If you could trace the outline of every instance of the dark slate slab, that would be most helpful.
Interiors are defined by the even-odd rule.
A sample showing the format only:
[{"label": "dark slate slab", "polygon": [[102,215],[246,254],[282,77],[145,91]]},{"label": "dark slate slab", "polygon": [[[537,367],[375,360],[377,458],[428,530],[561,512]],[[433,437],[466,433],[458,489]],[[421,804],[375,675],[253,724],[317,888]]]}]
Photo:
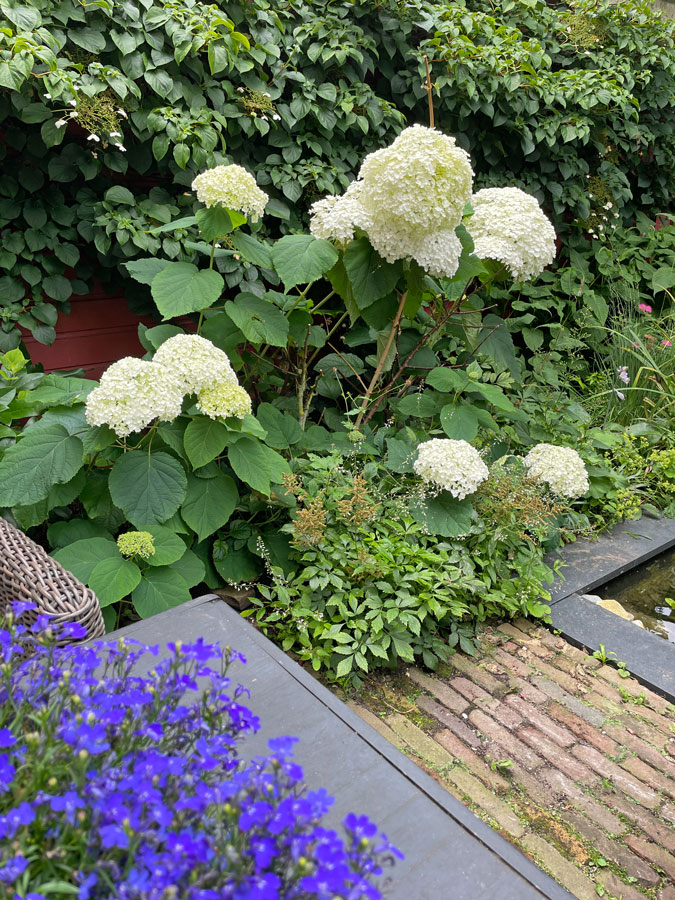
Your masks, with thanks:
[{"label": "dark slate slab", "polygon": [[124,629],[117,634],[160,645],[172,640],[190,641],[199,637],[229,645],[246,655],[248,665],[232,668],[232,676],[251,690],[250,707],[262,718],[262,732],[247,741],[245,752],[251,756],[265,751],[268,738],[288,733],[300,737],[296,757],[303,767],[309,787],[323,785],[337,798],[330,819],[334,827],[351,810],[369,815],[405,853],[407,859],[396,866],[392,883],[386,894],[390,900],[494,900],[571,900],[572,896],[465,807],[334,696],[218,598],[211,594]]},{"label": "dark slate slab", "polygon": [[617,659],[625,662],[628,669],[641,683],[666,697],[670,702],[675,703],[675,644],[667,641],[574,593],[551,606],[551,618],[553,627],[561,632],[564,638],[593,652],[602,644],[607,650],[616,654]]},{"label": "dark slate slab", "polygon": [[639,520],[621,523],[596,541],[579,541],[567,545],[560,550],[547,555],[546,561],[551,568],[559,559],[565,565],[550,589],[552,605],[573,594],[590,592],[595,588],[654,557],[675,545],[675,519],[644,517]]}]

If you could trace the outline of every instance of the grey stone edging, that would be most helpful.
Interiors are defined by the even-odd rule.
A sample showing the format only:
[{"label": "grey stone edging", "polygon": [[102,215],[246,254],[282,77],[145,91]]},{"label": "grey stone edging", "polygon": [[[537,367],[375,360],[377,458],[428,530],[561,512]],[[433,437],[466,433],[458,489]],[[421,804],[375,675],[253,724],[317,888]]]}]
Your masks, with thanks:
[{"label": "grey stone edging", "polygon": [[639,520],[622,523],[594,542],[582,541],[567,545],[559,551],[547,555],[546,562],[551,566],[559,559],[565,564],[551,588],[551,625],[573,644],[595,652],[602,645],[627,667],[633,676],[646,686],[675,703],[675,645],[639,627],[580,596],[606,583],[675,546],[675,519],[643,517]]}]

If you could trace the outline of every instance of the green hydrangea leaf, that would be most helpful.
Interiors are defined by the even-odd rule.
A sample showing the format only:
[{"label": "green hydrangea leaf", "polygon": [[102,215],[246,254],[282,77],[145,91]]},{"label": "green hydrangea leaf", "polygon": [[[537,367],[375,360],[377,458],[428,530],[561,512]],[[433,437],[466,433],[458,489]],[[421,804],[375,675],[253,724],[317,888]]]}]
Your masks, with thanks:
[{"label": "green hydrangea leaf", "polygon": [[224,280],[218,272],[210,269],[199,269],[190,263],[174,262],[164,267],[152,280],[151,292],[158,309],[165,320],[206,309],[218,300],[224,290]]},{"label": "green hydrangea leaf", "polygon": [[220,473],[215,478],[200,478],[193,475],[188,476],[188,485],[185,499],[181,508],[181,513],[185,522],[197,535],[200,542],[226,524],[237,505],[239,499],[235,482],[227,475]]},{"label": "green hydrangea leaf", "polygon": [[53,424],[44,428],[28,429],[20,440],[6,450],[0,466],[0,506],[7,507],[32,504],[46,498],[53,485],[70,481],[82,466],[83,446],[81,440],[71,435],[61,424]]},{"label": "green hydrangea leaf", "polygon": [[163,523],[175,513],[184,500],[187,486],[187,478],[184,468],[175,458],[164,452],[149,454],[144,451],[131,451],[120,457],[116,462],[110,474],[109,487],[112,500],[125,514],[130,522],[140,529],[146,526]]},{"label": "green hydrangea leaf", "polygon": [[339,254],[330,242],[304,234],[297,235],[286,235],[276,242],[272,249],[272,260],[274,267],[281,278],[286,290],[298,284],[305,284],[315,281],[334,266],[338,259]]},{"label": "green hydrangea leaf", "polygon": [[170,567],[161,567],[148,569],[143,575],[138,585],[132,593],[133,606],[142,618],[147,618],[189,601],[191,597],[188,586],[184,578]]},{"label": "green hydrangea leaf", "polygon": [[141,571],[135,563],[121,557],[118,551],[117,557],[113,557],[103,560],[96,565],[89,578],[89,586],[98,597],[101,607],[107,606],[120,600],[132,593],[141,580]]}]

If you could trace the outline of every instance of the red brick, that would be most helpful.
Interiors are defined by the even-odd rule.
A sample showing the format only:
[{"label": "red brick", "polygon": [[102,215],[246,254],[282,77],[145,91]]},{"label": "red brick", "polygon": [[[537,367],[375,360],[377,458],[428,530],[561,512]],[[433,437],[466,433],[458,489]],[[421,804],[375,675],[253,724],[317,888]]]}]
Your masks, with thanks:
[{"label": "red brick", "polygon": [[459,715],[466,710],[470,705],[465,699],[450,688],[445,682],[438,678],[431,678],[415,668],[410,668],[406,671],[408,676],[417,685],[430,693],[446,707]]},{"label": "red brick", "polygon": [[587,795],[575,784],[558,770],[550,769],[543,769],[538,771],[537,775],[558,794],[566,797],[573,802],[574,806],[583,811],[585,815],[609,833],[619,835],[625,831],[626,827],[619,818],[591,797]]},{"label": "red brick", "polygon": [[665,871],[671,880],[675,880],[675,857],[656,844],[645,840],[635,835],[630,834],[625,837],[625,843],[639,855],[644,859],[656,865],[664,871]]},{"label": "red brick", "polygon": [[577,741],[575,736],[567,729],[558,725],[544,712],[514,694],[506,698],[506,702],[512,706],[525,718],[550,738],[558,743],[562,746],[569,746]]},{"label": "red brick", "polygon": [[621,761],[620,765],[641,780],[650,787],[655,789],[660,790],[675,799],[675,781],[662,774],[641,760],[634,757]]},{"label": "red brick", "polygon": [[563,817],[591,844],[594,850],[626,871],[629,876],[636,879],[641,884],[647,887],[653,887],[659,884],[661,879],[654,869],[617,840],[609,838],[604,831],[591,823],[576,811],[569,810],[562,813]]},{"label": "red brick", "polygon": [[638,717],[647,722],[661,733],[666,740],[671,739],[673,735],[670,725],[675,725],[675,719],[669,719],[663,716],[646,706],[641,706],[630,703],[626,705],[633,716]]},{"label": "red brick", "polygon": [[563,772],[574,781],[588,785],[597,781],[597,776],[585,765],[561,749],[560,745],[551,741],[534,727],[524,727],[515,734],[548,760],[551,765]]},{"label": "red brick", "polygon": [[481,687],[465,677],[454,677],[450,682],[452,687],[466,698],[474,702],[491,700],[492,696]]},{"label": "red brick", "polygon": [[645,900],[645,895],[625,883],[616,875],[608,869],[600,869],[596,874],[597,879],[608,891],[612,898],[616,898],[616,900]]},{"label": "red brick", "polygon": [[433,736],[435,740],[476,776],[493,789],[504,793],[509,792],[511,785],[507,781],[491,769],[490,766],[460,740],[450,731],[450,730],[446,729]]},{"label": "red brick", "polygon": [[443,725],[455,734],[466,744],[476,749],[482,747],[481,741],[463,719],[456,716],[444,707],[428,697],[420,696],[416,701],[419,708],[433,716]]},{"label": "red brick", "polygon": [[[625,746],[645,761],[661,769],[675,779],[675,763],[663,755],[652,745],[647,743],[624,727],[607,725],[605,731],[619,744]],[[615,755],[614,751],[611,755]]]},{"label": "red brick", "polygon": [[534,677],[533,681],[538,688],[548,696],[561,704],[589,723],[598,727],[602,726],[605,720],[605,715],[590,707],[577,698],[562,689],[560,685],[545,678],[539,677]]},{"label": "red brick", "polygon": [[512,730],[522,724],[523,720],[516,710],[505,704],[499,700],[496,699],[491,701],[481,704],[481,709],[492,716],[498,723]]},{"label": "red brick", "polygon": [[580,745],[576,745],[571,752],[605,778],[609,778],[617,789],[628,794],[642,804],[652,809],[657,807],[660,801],[658,795],[642,783],[627,774],[618,766],[606,758],[594,748]]},{"label": "red brick", "polygon": [[587,722],[554,700],[550,705],[548,711],[553,718],[568,728],[581,740],[594,746],[606,755],[615,755],[619,748],[619,744],[606,735],[596,727]]},{"label": "red brick", "polygon": [[675,900],[675,887],[671,885],[667,885],[658,895],[658,900]]},{"label": "red brick", "polygon": [[606,797],[608,803],[611,803],[617,812],[621,813],[633,821],[644,833],[649,838],[660,844],[675,854],[675,830],[657,819],[655,815],[640,805],[629,801],[627,797],[621,797],[613,794]]},{"label": "red brick", "polygon": [[472,723],[480,732],[498,745],[509,757],[519,762],[529,769],[543,765],[543,760],[532,751],[524,744],[482,712],[477,709],[469,714],[469,718]]}]

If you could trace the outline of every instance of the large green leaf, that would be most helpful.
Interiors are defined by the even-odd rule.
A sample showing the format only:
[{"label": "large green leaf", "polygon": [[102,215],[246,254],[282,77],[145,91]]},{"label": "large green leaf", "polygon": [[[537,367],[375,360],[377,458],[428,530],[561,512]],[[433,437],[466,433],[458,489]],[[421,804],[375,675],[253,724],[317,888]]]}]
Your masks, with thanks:
[{"label": "large green leaf", "polygon": [[256,344],[268,343],[274,346],[285,347],[289,330],[288,320],[278,307],[272,302],[247,292],[238,294],[234,301],[228,301],[225,305],[225,310],[227,314],[248,340]]},{"label": "large green leaf", "polygon": [[138,566],[130,560],[124,559],[118,552],[116,557],[110,557],[99,562],[92,571],[89,580],[89,585],[99,599],[101,607],[105,607],[122,599],[132,593],[141,580],[141,572]]},{"label": "large green leaf", "polygon": [[444,367],[438,367],[431,370],[425,379],[427,387],[432,387],[442,392],[461,391],[469,384],[470,380],[464,369],[456,369]]},{"label": "large green leaf", "polygon": [[302,439],[303,433],[297,420],[288,413],[284,413],[269,403],[261,403],[257,410],[257,418],[267,433],[266,443],[273,448],[284,450],[297,443]]},{"label": "large green leaf", "polygon": [[182,516],[187,525],[196,533],[199,541],[214,533],[227,522],[236,507],[239,498],[235,482],[227,475],[221,473],[215,478],[200,478],[193,475],[189,475],[186,496],[181,509]]},{"label": "large green leaf", "polygon": [[272,252],[272,260],[274,267],[281,278],[286,290],[298,284],[304,284],[315,281],[334,266],[338,259],[339,254],[330,242],[304,234],[284,236],[273,245]]},{"label": "large green leaf", "polygon": [[392,264],[385,261],[372,247],[367,238],[360,238],[351,242],[344,254],[344,265],[352,286],[355,301],[360,311],[393,291],[402,271],[399,263]]},{"label": "large green leaf", "polygon": [[154,539],[155,553],[147,559],[147,563],[152,566],[170,565],[181,559],[186,551],[186,544],[177,534],[167,527],[155,526],[150,526],[144,529],[150,533]]},{"label": "large green leaf", "polygon": [[224,280],[219,273],[211,269],[199,269],[190,263],[180,262],[173,262],[163,268],[152,280],[151,292],[158,309],[165,320],[195,312],[208,308],[220,298],[224,288]]},{"label": "large green leaf", "polygon": [[269,496],[271,483],[280,484],[283,475],[290,472],[287,461],[279,454],[255,438],[251,437],[243,437],[229,447],[228,454],[230,465],[237,476],[255,490]]},{"label": "large green leaf", "polygon": [[441,424],[445,433],[449,438],[457,440],[464,440],[470,442],[475,438],[478,430],[478,418],[475,412],[471,406],[465,405],[448,404],[442,409],[440,414]]},{"label": "large green leaf", "polygon": [[413,517],[431,533],[444,537],[460,537],[466,534],[470,527],[473,508],[469,499],[459,500],[452,497],[449,493],[444,491],[436,497],[425,500],[411,500],[410,507]]},{"label": "large green leaf", "polygon": [[102,537],[110,542],[114,541],[112,535],[102,526],[87,519],[74,518],[66,521],[59,521],[50,525],[47,530],[47,536],[52,549],[57,550],[77,541],[94,537]]},{"label": "large green leaf", "polygon": [[83,582],[88,583],[94,569],[101,561],[109,559],[120,558],[120,554],[114,541],[101,537],[94,537],[75,541],[52,554],[53,558]]},{"label": "large green leaf", "polygon": [[70,435],[61,424],[53,424],[44,428],[27,430],[22,438],[6,450],[0,466],[0,506],[28,505],[46,498],[53,485],[70,481],[82,465],[83,446],[79,438]]},{"label": "large green leaf", "polygon": [[143,451],[131,451],[120,457],[116,462],[110,474],[109,483],[110,494],[115,505],[122,509],[129,520],[137,527],[161,524],[176,512],[184,500],[187,484],[187,478],[183,467],[176,459],[164,452],[149,454]]},{"label": "large green leaf", "polygon": [[209,242],[213,241],[232,232],[233,228],[244,223],[247,220],[241,214],[233,211],[229,211],[223,207],[215,206],[215,207],[199,209],[196,213],[196,218],[199,230],[203,238]]},{"label": "large green leaf", "polygon": [[518,411],[500,387],[493,384],[486,384],[482,382],[471,381],[466,390],[470,392],[478,393],[498,409],[504,412],[518,414]]},{"label": "large green leaf", "polygon": [[230,550],[223,556],[218,556],[214,554],[213,563],[218,573],[224,581],[230,584],[239,584],[252,581],[259,577],[261,568],[261,560],[244,547],[237,550]]},{"label": "large green leaf", "polygon": [[194,469],[199,468],[207,464],[217,457],[223,450],[230,435],[228,428],[222,423],[203,416],[196,418],[189,423],[185,431],[184,440],[185,451]]},{"label": "large green leaf", "polygon": [[199,584],[205,579],[206,573],[206,567],[203,561],[191,550],[187,550],[185,554],[176,562],[172,564],[171,570],[181,576],[186,582],[188,589]]},{"label": "large green leaf", "polygon": [[237,231],[231,238],[232,243],[244,259],[259,267],[268,269],[272,269],[272,256],[270,246],[261,242],[261,241],[245,232]]},{"label": "large green leaf", "polygon": [[147,618],[179,605],[191,599],[189,588],[184,578],[170,567],[161,567],[147,570],[132,595],[133,604],[135,609],[142,618]]}]

